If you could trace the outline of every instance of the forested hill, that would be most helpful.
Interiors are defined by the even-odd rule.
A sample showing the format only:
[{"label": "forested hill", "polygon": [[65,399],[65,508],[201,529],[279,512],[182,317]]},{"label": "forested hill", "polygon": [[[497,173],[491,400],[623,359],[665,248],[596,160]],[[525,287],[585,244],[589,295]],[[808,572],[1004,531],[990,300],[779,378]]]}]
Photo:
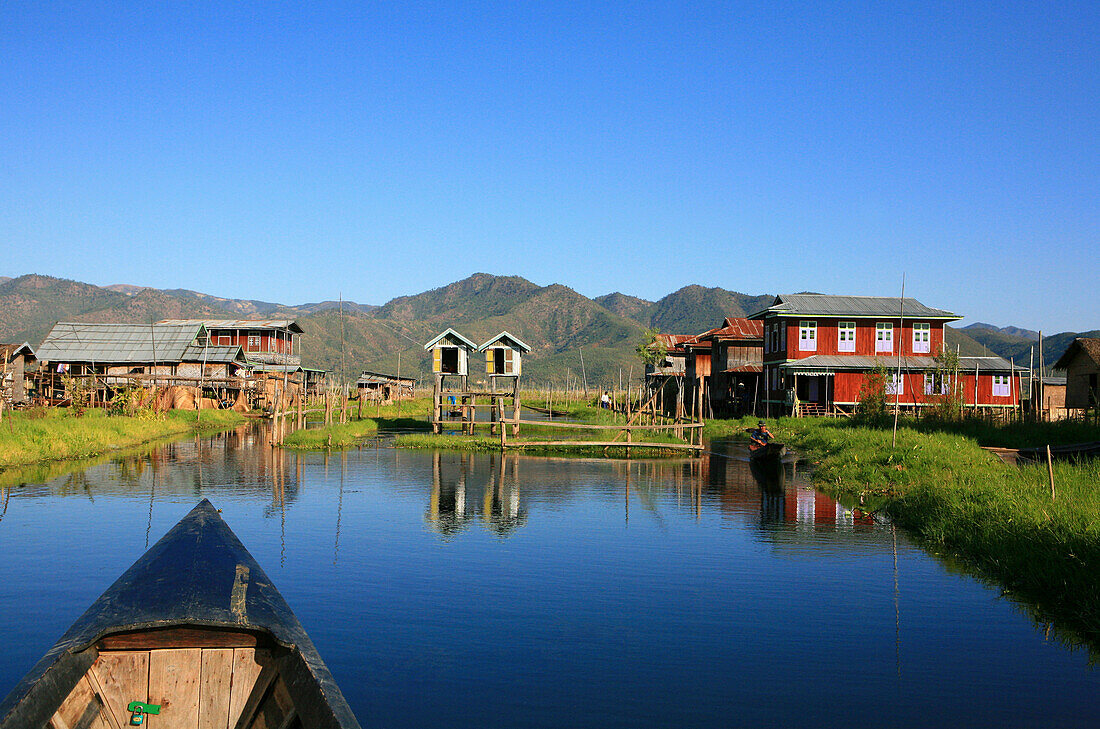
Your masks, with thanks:
[{"label": "forested hill", "polygon": [[[161,290],[122,284],[105,287],[35,274],[0,280],[0,341],[28,341],[36,347],[56,320],[72,320],[145,323],[167,318],[296,318],[303,328],[303,363],[346,373],[350,378],[365,368],[417,376],[427,371],[428,363],[422,344],[450,325],[478,343],[505,329],[529,344],[533,351],[525,361],[525,379],[534,383],[587,379],[590,386],[609,385],[621,375],[639,377],[642,366],[633,351],[649,326],[668,333],[695,334],[720,325],[724,317],[749,315],[771,304],[774,295],[750,295],[713,287],[687,286],[654,302],[616,292],[591,299],[561,284],[540,286],[519,276],[501,276],[479,273],[443,287],[394,299],[380,306],[349,301],[288,305],[262,300],[233,299],[181,289]],[[997,353],[1024,364],[1034,340],[1010,331],[979,327],[948,331],[947,341],[965,355]],[[1044,353],[1049,364],[1063,352],[1075,334],[1071,332],[1045,338]]]}]

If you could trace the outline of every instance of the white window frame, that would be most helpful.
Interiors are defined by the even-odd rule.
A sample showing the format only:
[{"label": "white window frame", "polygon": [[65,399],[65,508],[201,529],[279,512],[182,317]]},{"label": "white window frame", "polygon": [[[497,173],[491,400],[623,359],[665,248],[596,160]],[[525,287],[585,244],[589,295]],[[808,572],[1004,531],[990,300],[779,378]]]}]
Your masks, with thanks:
[{"label": "white window frame", "polygon": [[930,336],[931,325],[927,322],[915,322],[913,325],[913,343],[912,345],[914,353],[931,353]]},{"label": "white window frame", "polygon": [[892,322],[876,322],[875,353],[893,353],[893,335],[894,327]]},{"label": "white window frame", "polygon": [[940,384],[939,391],[935,393],[935,373],[924,373],[924,391],[925,395],[942,395],[948,392],[951,382],[951,375],[944,375]]},{"label": "white window frame", "polygon": [[779,351],[785,353],[786,349],[786,330],[787,328],[784,320],[780,319],[777,324],[779,327]]},{"label": "white window frame", "polygon": [[992,397],[1010,397],[1012,393],[1010,375],[992,375]]},{"label": "white window frame", "polygon": [[816,320],[799,320],[799,351],[817,351],[817,324]]},{"label": "white window frame", "polygon": [[885,394],[890,395],[895,395],[904,394],[904,375],[899,376],[899,375],[896,371],[890,373],[885,384]]},{"label": "white window frame", "polygon": [[770,324],[765,324],[764,329],[764,340],[763,344],[765,353],[771,353]]},{"label": "white window frame", "polygon": [[852,321],[840,321],[837,326],[838,330],[837,351],[847,353],[855,353],[856,322]]},{"label": "white window frame", "polygon": [[247,336],[247,344],[246,351],[261,351],[262,343],[262,333],[253,334],[249,333]]}]

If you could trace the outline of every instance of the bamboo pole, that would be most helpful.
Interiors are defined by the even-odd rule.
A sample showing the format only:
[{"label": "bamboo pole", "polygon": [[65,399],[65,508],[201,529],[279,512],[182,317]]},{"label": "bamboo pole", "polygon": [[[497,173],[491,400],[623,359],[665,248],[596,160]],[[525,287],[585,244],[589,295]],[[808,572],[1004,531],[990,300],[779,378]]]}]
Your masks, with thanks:
[{"label": "bamboo pole", "polygon": [[1055,485],[1052,462],[1052,456],[1049,443],[1046,447],[1049,483],[1051,492],[1052,501],[1056,500]]}]

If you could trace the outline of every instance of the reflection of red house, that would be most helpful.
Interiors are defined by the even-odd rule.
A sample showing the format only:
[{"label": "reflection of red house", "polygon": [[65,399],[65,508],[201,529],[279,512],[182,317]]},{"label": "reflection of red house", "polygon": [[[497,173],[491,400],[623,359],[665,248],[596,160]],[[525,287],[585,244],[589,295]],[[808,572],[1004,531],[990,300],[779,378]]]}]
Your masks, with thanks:
[{"label": "reflection of red house", "polygon": [[764,387],[768,409],[773,413],[820,414],[837,410],[851,411],[858,404],[867,373],[879,366],[887,370],[886,394],[905,408],[918,408],[936,403],[948,392],[956,392],[967,406],[1002,408],[1019,405],[1019,367],[1015,371],[1009,362],[999,357],[961,357],[957,371],[941,373],[934,358],[944,345],[944,324],[962,317],[950,312],[925,306],[914,299],[809,294],[779,295],[771,306],[749,318],[762,320],[764,335]]},{"label": "reflection of red house", "polygon": [[842,526],[847,525],[874,526],[874,519],[869,515],[861,511],[848,509],[832,498],[808,487],[804,487],[784,493],[784,522],[816,526]]}]

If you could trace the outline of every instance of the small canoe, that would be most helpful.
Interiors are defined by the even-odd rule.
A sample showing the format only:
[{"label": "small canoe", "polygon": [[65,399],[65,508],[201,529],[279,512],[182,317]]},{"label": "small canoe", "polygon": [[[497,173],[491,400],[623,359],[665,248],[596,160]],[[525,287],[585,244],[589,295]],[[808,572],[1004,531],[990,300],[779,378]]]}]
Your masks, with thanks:
[{"label": "small canoe", "polygon": [[282,596],[208,500],[204,499],[98,598],[0,704],[0,729],[65,728],[121,729],[128,726],[167,727],[224,727],[228,729],[293,728],[356,729],[360,726],[318,652]]},{"label": "small canoe", "polygon": [[772,442],[754,449],[750,446],[750,458],[754,461],[778,461],[786,454],[787,450],[785,444]]},{"label": "small canoe", "polygon": [[[1050,446],[1051,459],[1062,461],[1078,461],[1086,459],[1100,457],[1100,442],[1088,442],[1076,444]],[[1035,462],[1045,462],[1047,457],[1046,452],[1046,446],[1020,449],[1016,452],[1017,459]]]}]

